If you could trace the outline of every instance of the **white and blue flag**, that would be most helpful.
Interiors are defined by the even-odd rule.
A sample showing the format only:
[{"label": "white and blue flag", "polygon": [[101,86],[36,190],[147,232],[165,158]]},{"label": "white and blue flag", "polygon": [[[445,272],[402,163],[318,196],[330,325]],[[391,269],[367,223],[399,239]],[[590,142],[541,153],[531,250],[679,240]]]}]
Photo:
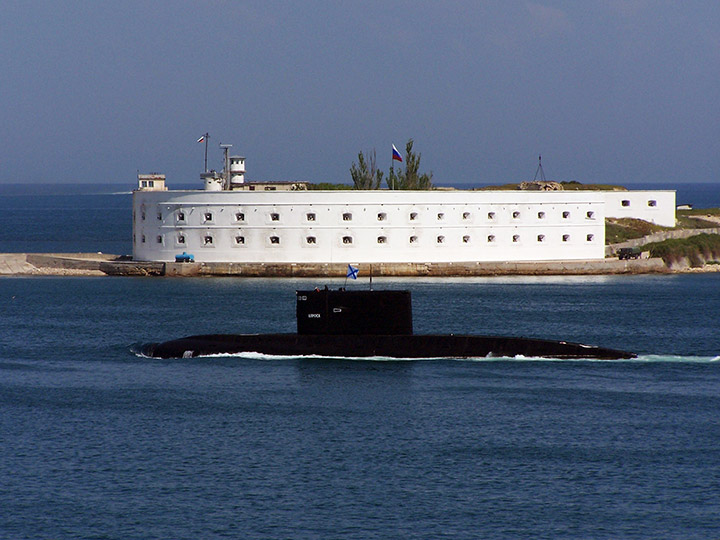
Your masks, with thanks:
[{"label": "white and blue flag", "polygon": [[347,273],[346,277],[349,278],[356,280],[358,276],[359,269],[352,266],[352,265],[348,264]]}]

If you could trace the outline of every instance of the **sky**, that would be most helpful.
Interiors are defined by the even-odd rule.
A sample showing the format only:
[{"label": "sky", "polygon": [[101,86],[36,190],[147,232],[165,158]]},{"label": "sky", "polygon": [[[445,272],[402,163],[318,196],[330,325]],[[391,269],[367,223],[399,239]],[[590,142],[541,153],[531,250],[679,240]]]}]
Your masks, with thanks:
[{"label": "sky", "polygon": [[360,152],[376,151],[379,166],[390,169],[392,143],[402,150],[410,137],[421,156],[421,172],[432,172],[436,184],[499,184],[533,179],[540,154],[547,180],[629,184],[641,182],[720,182],[720,0],[642,0],[300,1],[58,1],[4,0],[0,22],[0,125],[2,129],[0,183],[110,182],[134,186],[137,172],[165,172],[169,185],[196,182],[204,168],[204,145],[196,142],[203,133],[210,133],[209,168],[222,168],[220,143],[233,144],[232,153],[246,157],[247,181],[351,182],[349,168]]}]

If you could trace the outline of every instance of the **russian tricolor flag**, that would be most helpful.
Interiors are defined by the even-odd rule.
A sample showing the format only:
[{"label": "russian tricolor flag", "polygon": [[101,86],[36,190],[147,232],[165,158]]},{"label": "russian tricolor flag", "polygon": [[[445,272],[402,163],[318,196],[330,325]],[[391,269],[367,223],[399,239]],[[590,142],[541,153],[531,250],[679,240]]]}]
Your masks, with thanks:
[{"label": "russian tricolor flag", "polygon": [[402,162],[403,160],[399,152],[393,143],[392,148],[392,160]]}]

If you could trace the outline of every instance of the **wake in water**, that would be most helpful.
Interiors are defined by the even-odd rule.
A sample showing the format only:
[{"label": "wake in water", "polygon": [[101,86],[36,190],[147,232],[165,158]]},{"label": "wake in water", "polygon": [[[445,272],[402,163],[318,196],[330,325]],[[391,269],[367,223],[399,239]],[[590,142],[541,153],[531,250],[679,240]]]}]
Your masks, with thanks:
[{"label": "wake in water", "polygon": [[[364,357],[357,357],[349,356],[335,357],[316,355],[273,355],[251,352],[238,352],[197,356],[193,359],[234,358],[269,361],[278,360],[331,360],[381,362],[411,362],[434,361],[483,362],[591,362],[614,363],[620,362],[639,363],[707,363],[720,362],[720,356],[665,355],[655,354],[640,355],[632,359],[620,359],[616,360],[581,358],[577,359],[565,359],[546,357],[517,356],[513,357],[492,356],[472,358],[435,357],[419,358],[385,357],[380,356]],[[141,344],[135,344],[129,349],[136,357],[158,360],[156,358],[143,354]]]}]

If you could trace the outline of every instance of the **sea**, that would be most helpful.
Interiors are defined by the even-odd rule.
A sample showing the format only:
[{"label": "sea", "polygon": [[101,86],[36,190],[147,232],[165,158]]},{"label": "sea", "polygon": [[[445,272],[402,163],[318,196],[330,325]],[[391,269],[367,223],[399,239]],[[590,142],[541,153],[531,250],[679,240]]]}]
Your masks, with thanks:
[{"label": "sea", "polygon": [[[0,539],[208,539],[263,538],[334,539],[418,538],[425,539],[605,538],[704,539],[720,537],[720,273],[670,275],[373,279],[373,288],[411,290],[416,333],[492,334],[566,340],[633,351],[637,359],[620,361],[572,361],[549,358],[426,359],[279,357],[248,354],[165,360],[146,358],[137,352],[142,344],[202,333],[294,332],[294,290],[322,285],[363,289],[371,285],[361,266],[358,281],[298,279],[96,277],[3,277],[0,287]],[[79,185],[63,189],[0,185],[0,252],[130,252],[130,189]],[[720,206],[718,191],[705,184],[681,198],[698,206]]]}]

